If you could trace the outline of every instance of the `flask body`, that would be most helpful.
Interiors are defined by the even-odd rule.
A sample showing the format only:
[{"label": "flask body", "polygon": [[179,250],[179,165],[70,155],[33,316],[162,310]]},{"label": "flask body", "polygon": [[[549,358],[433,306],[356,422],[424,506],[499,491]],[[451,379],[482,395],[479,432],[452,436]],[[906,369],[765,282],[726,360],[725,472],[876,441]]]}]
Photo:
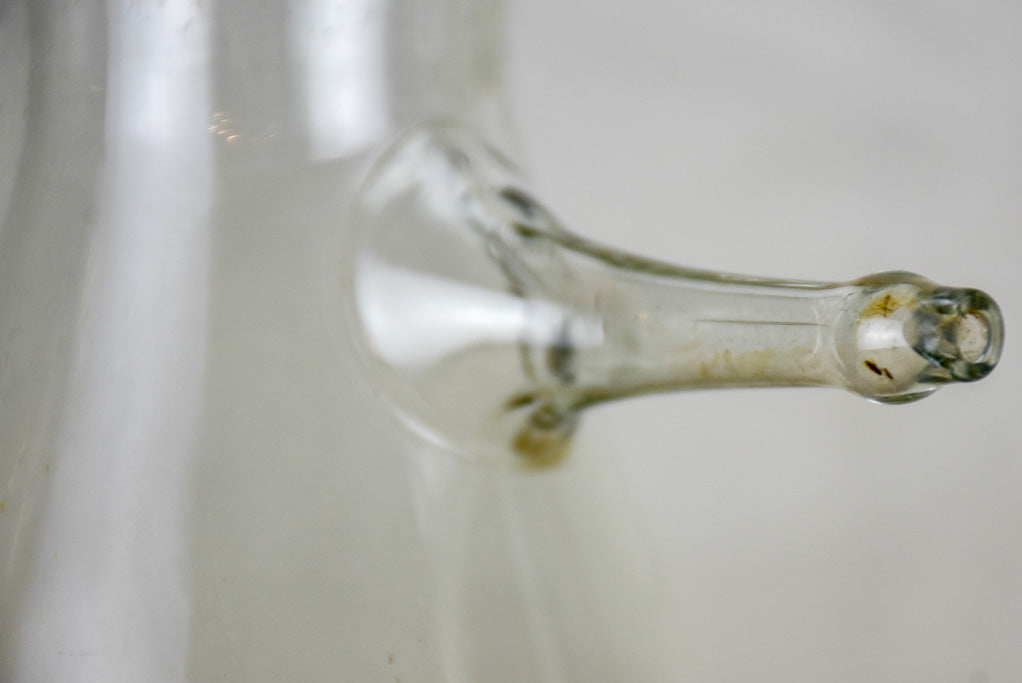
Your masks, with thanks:
[{"label": "flask body", "polygon": [[[466,463],[401,429],[357,365],[342,312],[345,215],[368,164],[395,133],[423,118],[457,118],[501,145],[508,140],[501,90],[502,8],[492,1],[301,3],[220,2],[6,2],[0,13],[5,42],[5,108],[0,248],[0,678],[10,680],[119,681],[234,680],[592,680],[629,666],[617,657],[612,614],[622,581],[634,585],[636,548],[614,555],[612,528],[585,514],[604,475],[595,439],[587,463],[537,482],[528,476]],[[562,542],[583,517],[588,520],[570,549]],[[593,555],[612,558],[586,569]]]}]

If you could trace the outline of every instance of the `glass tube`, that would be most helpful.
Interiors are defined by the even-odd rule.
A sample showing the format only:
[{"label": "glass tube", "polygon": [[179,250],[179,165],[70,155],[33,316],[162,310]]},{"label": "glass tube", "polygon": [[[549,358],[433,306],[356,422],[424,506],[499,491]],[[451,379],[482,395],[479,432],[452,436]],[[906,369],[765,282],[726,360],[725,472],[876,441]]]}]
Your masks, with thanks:
[{"label": "glass tube", "polygon": [[524,464],[552,464],[566,455],[581,412],[589,406],[647,393],[706,388],[795,386],[840,387],[881,403],[906,403],[922,398],[948,382],[971,382],[989,374],[1000,357],[1004,326],[998,306],[983,291],[944,287],[912,273],[893,272],[870,275],[848,283],[823,283],[747,277],[674,266],[610,249],[567,231],[553,214],[531,196],[507,158],[463,128],[435,122],[411,130],[380,162],[355,200],[346,272],[351,276],[349,311],[357,348],[392,405],[413,428],[440,445],[471,457],[490,456]]}]

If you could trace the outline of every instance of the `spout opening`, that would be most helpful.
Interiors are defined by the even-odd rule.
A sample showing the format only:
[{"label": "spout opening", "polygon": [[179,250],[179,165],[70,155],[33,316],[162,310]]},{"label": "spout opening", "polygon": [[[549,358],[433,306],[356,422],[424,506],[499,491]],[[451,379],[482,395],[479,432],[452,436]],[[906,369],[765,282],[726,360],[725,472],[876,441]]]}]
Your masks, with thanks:
[{"label": "spout opening", "polygon": [[937,381],[971,382],[984,378],[992,371],[999,361],[1003,345],[1004,329],[1003,317],[997,304],[984,292],[973,289],[939,289],[921,299],[911,319],[908,331],[913,349],[922,356],[935,363],[943,372],[938,371],[933,379]]}]

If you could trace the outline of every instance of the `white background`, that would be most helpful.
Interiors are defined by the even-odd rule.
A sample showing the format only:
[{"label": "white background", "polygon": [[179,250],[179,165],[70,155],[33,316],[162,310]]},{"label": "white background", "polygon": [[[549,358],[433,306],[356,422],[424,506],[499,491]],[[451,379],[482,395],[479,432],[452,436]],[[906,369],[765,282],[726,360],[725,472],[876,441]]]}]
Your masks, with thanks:
[{"label": "white background", "polygon": [[634,252],[701,267],[805,279],[845,280],[884,270],[907,268],[946,284],[979,287],[997,298],[1008,321],[1005,355],[994,375],[976,385],[947,387],[919,404],[882,407],[833,390],[735,390],[639,399],[593,412],[589,419],[609,421],[625,461],[624,470],[676,620],[677,645],[697,681],[941,681],[979,683],[1022,680],[1022,374],[1016,351],[1022,304],[1022,3],[953,1],[708,3],[515,0],[511,5],[512,107],[535,185],[545,201],[576,231]]}]

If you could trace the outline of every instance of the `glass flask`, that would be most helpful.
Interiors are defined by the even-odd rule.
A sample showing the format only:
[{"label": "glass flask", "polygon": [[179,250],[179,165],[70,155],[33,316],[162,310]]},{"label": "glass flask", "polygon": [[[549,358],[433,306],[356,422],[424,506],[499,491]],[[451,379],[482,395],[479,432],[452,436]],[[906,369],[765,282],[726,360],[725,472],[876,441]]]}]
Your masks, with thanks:
[{"label": "glass flask", "polygon": [[944,287],[910,273],[885,273],[842,284],[770,280],[680,268],[605,248],[568,229],[522,178],[505,102],[503,8],[496,0],[250,2],[9,0],[0,5],[0,143],[0,679],[16,681],[564,681],[683,680],[693,663],[677,645],[673,613],[620,475],[620,457],[589,408],[637,394],[717,386],[835,385],[886,403],[918,399],[946,382],[978,380],[994,369],[1004,329],[997,305],[979,290]]}]

